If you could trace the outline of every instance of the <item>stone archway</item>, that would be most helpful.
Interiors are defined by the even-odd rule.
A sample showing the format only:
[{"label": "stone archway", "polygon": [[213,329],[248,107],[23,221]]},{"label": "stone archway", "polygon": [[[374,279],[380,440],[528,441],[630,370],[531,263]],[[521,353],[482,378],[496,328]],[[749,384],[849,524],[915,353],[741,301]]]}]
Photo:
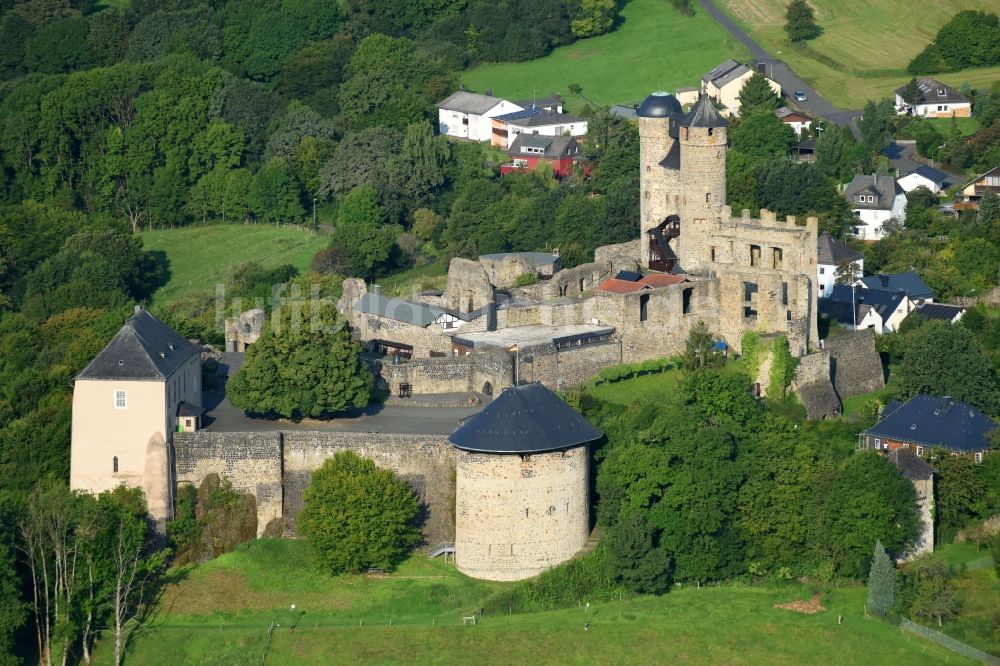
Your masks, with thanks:
[{"label": "stone archway", "polygon": [[490,381],[486,381],[482,388],[482,393],[487,396],[492,397],[493,393],[493,387]]}]

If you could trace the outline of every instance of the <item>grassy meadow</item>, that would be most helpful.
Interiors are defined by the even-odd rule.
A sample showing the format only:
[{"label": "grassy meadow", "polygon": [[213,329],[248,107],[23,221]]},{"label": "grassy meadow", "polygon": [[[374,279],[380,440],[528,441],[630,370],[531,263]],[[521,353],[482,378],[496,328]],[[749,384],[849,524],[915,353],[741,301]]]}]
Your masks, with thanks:
[{"label": "grassy meadow", "polygon": [[328,244],[328,237],[322,233],[314,233],[290,226],[282,227],[267,225],[222,224],[149,231],[141,233],[145,249],[165,253],[171,275],[168,282],[156,292],[153,298],[153,305],[167,305],[193,293],[214,293],[215,284],[225,282],[235,267],[246,262],[253,261],[268,269],[289,263],[302,271],[308,267],[315,253]]},{"label": "grassy meadow", "polygon": [[664,0],[630,0],[621,8],[621,24],[612,32],[556,49],[547,57],[520,63],[484,64],[462,73],[462,81],[467,88],[481,92],[491,87],[496,95],[516,99],[546,96],[554,92],[562,94],[571,109],[582,107],[584,100],[569,93],[570,84],[579,84],[585,97],[599,104],[630,103],[640,101],[653,90],[673,91],[677,87],[698,85],[701,76],[726,58],[746,58],[746,49],[702,11],[692,18],[682,16]]},{"label": "grassy meadow", "polygon": [[[503,585],[468,579],[448,564],[415,554],[390,576],[326,576],[310,568],[303,542],[261,540],[205,564],[173,571],[154,618],[130,647],[127,664],[476,663],[659,663],[800,664],[804,663],[961,664],[964,660],[893,626],[863,617],[861,610],[867,592],[860,586],[815,589],[793,582],[780,586],[677,588],[663,597],[636,597],[590,607],[590,630],[583,632],[584,610],[577,608],[541,613],[486,616],[475,626],[463,626],[462,617],[472,615],[480,600]],[[777,604],[811,597],[817,591],[826,610],[811,616],[773,607]],[[95,651],[96,664],[111,663],[112,644],[105,640]],[[293,632],[292,602],[298,613]]]},{"label": "grassy meadow", "polygon": [[[723,0],[719,4],[771,53],[784,60],[800,75],[812,82],[833,104],[849,108],[860,108],[867,100],[888,96],[912,77],[905,71],[908,62],[932,41],[938,29],[956,13],[966,9],[997,11],[997,0],[944,0],[928,3],[909,0],[880,0],[876,2],[864,2],[860,0],[812,0],[810,4],[824,33],[804,47],[790,45],[784,31],[786,0]],[[966,82],[977,87],[1000,79],[1000,66],[939,75],[941,80],[957,87]]]}]

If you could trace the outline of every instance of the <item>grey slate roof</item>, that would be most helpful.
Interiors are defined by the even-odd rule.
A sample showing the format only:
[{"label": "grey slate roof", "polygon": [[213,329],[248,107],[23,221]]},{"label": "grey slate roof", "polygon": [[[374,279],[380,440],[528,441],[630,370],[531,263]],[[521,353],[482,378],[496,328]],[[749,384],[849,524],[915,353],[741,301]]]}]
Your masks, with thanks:
[{"label": "grey slate roof", "polygon": [[473,114],[481,114],[485,113],[499,104],[504,100],[500,98],[459,90],[437,104],[439,108]]},{"label": "grey slate roof", "polygon": [[937,184],[942,184],[948,179],[948,174],[941,171],[925,165],[920,165],[903,175],[917,174]]},{"label": "grey slate roof", "polygon": [[199,415],[202,410],[187,402],[183,401],[177,405],[177,416],[188,417],[195,417]]},{"label": "grey slate roof", "polygon": [[523,155],[539,156],[539,153],[525,152],[526,148],[536,148],[544,150],[541,156],[552,158],[557,158],[578,153],[578,145],[575,138],[570,136],[551,136],[520,133],[508,149],[507,154],[513,157]]},{"label": "grey slate roof", "polygon": [[470,321],[487,313],[488,307],[468,312],[460,312],[423,303],[385,296],[379,293],[368,292],[363,294],[354,307],[355,312],[371,314],[421,327],[427,327],[443,314],[448,314],[464,321]]},{"label": "grey slate roof", "polygon": [[890,274],[881,274],[863,277],[861,280],[865,288],[869,290],[878,290],[894,292],[904,292],[913,300],[929,298],[934,298],[934,292],[913,270],[900,273]]},{"label": "grey slate roof", "polygon": [[603,436],[601,432],[559,398],[555,393],[540,383],[530,383],[506,389],[482,410],[470,418],[449,437],[449,441],[457,448],[468,451],[501,454],[528,454],[567,449],[593,441]]},{"label": "grey slate roof", "polygon": [[667,154],[659,163],[660,166],[670,169],[679,170],[680,168],[680,143],[675,141],[671,142],[671,146]]},{"label": "grey slate roof", "polygon": [[939,446],[951,451],[967,453],[991,449],[989,432],[996,428],[997,424],[967,403],[949,398],[918,395],[892,411],[885,410],[883,418],[863,434],[931,447]]},{"label": "grey slate roof", "polygon": [[647,96],[636,110],[636,115],[640,117],[668,117],[672,115],[680,115],[682,112],[682,108],[678,100],[672,95],[664,91],[656,91]]},{"label": "grey slate roof", "polygon": [[818,238],[818,250],[817,261],[819,264],[834,265],[838,265],[843,262],[855,262],[863,259],[863,255],[859,252],[840,242],[833,238],[828,232],[823,232]]},{"label": "grey slate roof", "polygon": [[964,313],[966,309],[961,306],[937,303],[924,303],[917,308],[916,312],[921,316],[927,319],[951,322]]},{"label": "grey slate roof", "polygon": [[495,120],[512,123],[524,127],[533,127],[566,124],[578,122],[582,122],[584,119],[569,114],[552,112],[541,108],[530,108],[509,113],[494,117]]},{"label": "grey slate roof", "polygon": [[190,359],[192,355],[201,353],[199,347],[188,341],[144,309],[140,309],[129,318],[110,342],[77,376],[76,380],[105,380],[109,379],[151,381],[165,380]]},{"label": "grey slate roof", "polygon": [[715,107],[708,95],[702,95],[682,121],[681,125],[685,127],[693,127],[712,128],[727,127],[728,123],[721,115]]},{"label": "grey slate roof", "polygon": [[706,83],[712,82],[715,86],[721,88],[748,72],[752,71],[749,67],[730,59],[720,64],[705,75],[701,80]]},{"label": "grey slate roof", "polygon": [[[892,176],[870,175],[856,175],[845,189],[844,195],[852,209],[864,209],[891,210],[895,195],[903,191]],[[870,202],[860,203],[854,198],[861,193],[875,195],[875,202]]]},{"label": "grey slate roof", "polygon": [[[844,323],[853,323],[852,312],[852,303],[856,313],[856,321],[861,322],[869,310],[873,310],[879,315],[883,322],[899,307],[906,295],[905,293],[879,290],[866,290],[859,287],[853,287],[845,285],[835,285],[829,297],[820,300],[820,312]],[[853,288],[854,294],[853,302],[851,293]]]},{"label": "grey slate roof", "polygon": [[807,419],[812,420],[818,420],[835,416],[840,413],[841,404],[832,384],[829,380],[812,383],[798,387],[796,391],[806,411]]},{"label": "grey slate roof", "polygon": [[626,119],[633,120],[637,119],[637,107],[634,105],[625,105],[615,104],[610,107],[609,113],[614,116]]},{"label": "grey slate roof", "polygon": [[[919,99],[917,104],[954,103],[968,103],[969,99],[962,95],[952,87],[928,76],[917,80]],[[895,90],[896,94],[905,95],[905,85]]]},{"label": "grey slate roof", "polygon": [[894,463],[899,471],[905,478],[913,480],[925,480],[931,477],[936,471],[934,468],[910,450],[905,448],[900,448],[892,451],[888,454],[889,460]]},{"label": "grey slate roof", "polygon": [[534,107],[537,108],[552,108],[564,105],[560,95],[554,93],[546,97],[533,99],[518,100],[514,100],[513,103],[526,109]]}]

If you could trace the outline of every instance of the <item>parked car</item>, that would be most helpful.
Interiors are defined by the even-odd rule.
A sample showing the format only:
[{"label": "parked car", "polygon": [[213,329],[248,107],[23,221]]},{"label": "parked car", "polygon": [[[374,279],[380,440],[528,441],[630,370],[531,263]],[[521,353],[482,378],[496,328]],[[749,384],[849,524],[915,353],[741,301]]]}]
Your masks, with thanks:
[{"label": "parked car", "polygon": [[807,101],[808,97],[804,91],[797,90],[793,92],[794,99],[798,102],[802,102]]}]

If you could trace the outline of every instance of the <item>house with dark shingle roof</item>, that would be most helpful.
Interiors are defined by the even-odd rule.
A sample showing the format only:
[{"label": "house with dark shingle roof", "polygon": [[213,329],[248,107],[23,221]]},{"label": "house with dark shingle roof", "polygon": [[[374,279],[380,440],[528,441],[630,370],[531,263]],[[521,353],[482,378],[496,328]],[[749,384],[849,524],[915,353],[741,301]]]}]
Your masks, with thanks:
[{"label": "house with dark shingle roof", "polygon": [[[701,78],[701,91],[722,104],[731,115],[739,115],[740,109],[740,103],[739,96],[746,81],[752,77],[755,71],[746,65],[730,59],[721,63]],[[780,84],[765,76],[770,86],[777,96],[781,97],[782,90]]]},{"label": "house with dark shingle roof", "polygon": [[988,193],[1000,195],[1000,165],[978,176],[962,186],[960,200],[955,203],[955,210],[978,210],[982,197]]},{"label": "house with dark shingle roof", "polygon": [[905,193],[892,176],[885,176],[877,175],[856,175],[845,188],[844,196],[857,220],[853,228],[853,234],[864,240],[880,240],[884,234],[883,225],[891,219],[902,221],[905,217],[907,199]]},{"label": "house with dark shingle roof", "polygon": [[508,149],[520,134],[551,136],[565,135],[579,137],[586,135],[588,125],[586,119],[540,107],[532,107],[492,117],[491,144],[502,149]]},{"label": "house with dark shingle roof", "polygon": [[918,395],[903,403],[895,401],[885,408],[879,422],[861,434],[860,447],[887,453],[900,449],[909,449],[918,456],[924,456],[935,448],[942,448],[954,455],[965,455],[979,462],[992,448],[990,433],[998,426],[995,422],[968,403],[947,397]]},{"label": "house with dark shingle roof", "polygon": [[863,289],[857,286],[834,285],[829,296],[819,301],[819,315],[836,320],[843,326],[856,330],[872,329],[879,334],[886,334],[896,331],[904,319],[914,310],[915,306],[905,293]]},{"label": "house with dark shingle roof", "polygon": [[818,236],[817,270],[818,298],[824,298],[829,297],[843,270],[850,266],[851,277],[859,277],[863,275],[864,263],[864,258],[861,253],[831,237],[830,233],[824,232]]},{"label": "house with dark shingle roof", "polygon": [[916,103],[911,107],[910,103],[904,99],[906,92],[906,84],[895,91],[897,110],[916,116],[935,118],[966,117],[971,117],[971,103],[969,99],[950,86],[930,77],[917,78],[918,91]]},{"label": "house with dark shingle roof", "polygon": [[917,305],[933,302],[935,295],[934,291],[922,280],[916,272],[911,270],[899,273],[870,275],[860,278],[855,285],[867,290],[873,290],[895,292],[903,292]]},{"label": "house with dark shingle roof", "polygon": [[965,307],[955,305],[927,302],[918,306],[916,310],[917,314],[926,319],[931,320],[944,321],[948,323],[955,323],[961,320],[966,311]]},{"label": "house with dark shingle roof", "polygon": [[924,187],[935,194],[939,194],[946,188],[947,174],[937,169],[924,165],[920,165],[898,178],[897,182],[904,192],[908,193],[920,187]]},{"label": "house with dark shingle roof", "polygon": [[501,166],[501,174],[533,170],[543,163],[551,165],[556,178],[563,178],[572,175],[574,165],[579,162],[580,150],[578,142],[572,136],[550,136],[526,134],[522,133],[518,135],[507,151],[512,162]]},{"label": "house with dark shingle roof", "polygon": [[439,134],[446,136],[483,142],[491,140],[492,134],[492,117],[522,110],[525,108],[516,103],[488,94],[484,95],[466,91],[462,89],[454,93],[438,104],[439,118]]},{"label": "house with dark shingle roof", "polygon": [[73,394],[70,483],[71,489],[97,493],[122,485],[144,488],[151,515],[160,523],[170,517],[172,504],[168,459],[173,433],[178,430],[197,430],[202,409],[201,348],[187,340],[138,305],[135,312],[104,348],[75,378]]}]

